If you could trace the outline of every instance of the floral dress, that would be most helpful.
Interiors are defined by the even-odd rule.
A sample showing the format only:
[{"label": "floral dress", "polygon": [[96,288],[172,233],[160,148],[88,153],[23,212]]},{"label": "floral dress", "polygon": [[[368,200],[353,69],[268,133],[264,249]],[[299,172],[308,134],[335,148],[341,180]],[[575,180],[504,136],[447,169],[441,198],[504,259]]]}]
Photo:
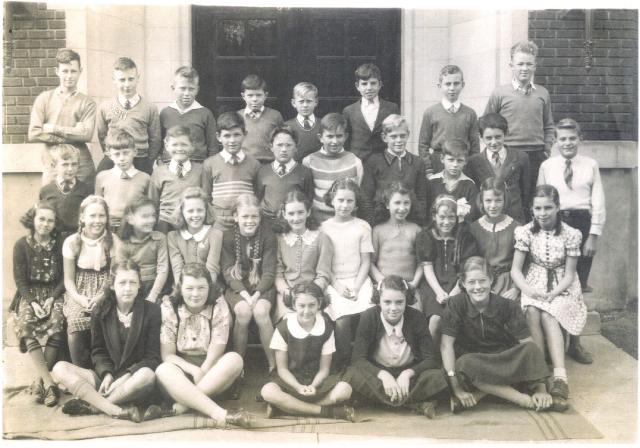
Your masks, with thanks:
[{"label": "floral dress", "polygon": [[[581,233],[577,230],[562,222],[560,235],[555,235],[555,230],[547,231],[541,229],[536,234],[532,233],[533,223],[515,228],[515,249],[529,253],[528,264],[526,271],[526,282],[533,288],[543,291],[551,291],[564,276],[566,256],[580,257]],[[575,274],[574,280],[568,288],[550,302],[538,300],[528,296],[523,292],[521,296],[521,307],[533,306],[552,315],[566,331],[573,335],[579,335],[586,323],[587,309],[584,302],[578,276]]]}]

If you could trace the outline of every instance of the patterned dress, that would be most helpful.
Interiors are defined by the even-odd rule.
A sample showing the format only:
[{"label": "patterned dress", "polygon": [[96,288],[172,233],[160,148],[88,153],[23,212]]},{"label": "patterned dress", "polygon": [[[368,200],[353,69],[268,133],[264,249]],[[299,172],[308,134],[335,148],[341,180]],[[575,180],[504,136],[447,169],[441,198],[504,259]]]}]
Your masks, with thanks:
[{"label": "patterned dress", "polygon": [[[27,351],[25,338],[42,339],[63,331],[64,321],[62,310],[63,277],[62,270],[62,261],[59,242],[55,238],[43,245],[38,243],[33,236],[29,235],[22,238],[15,243],[13,256],[14,264],[14,277],[18,290],[9,309],[17,311],[16,335],[20,342],[20,349],[23,353]],[[35,302],[42,307],[49,296],[54,298],[50,309],[45,309],[48,315],[41,319],[37,317],[31,304]]]},{"label": "patterned dress", "polygon": [[[566,257],[580,257],[581,235],[579,231],[562,222],[560,235],[554,235],[555,231],[539,230],[536,234],[532,233],[533,223],[515,228],[515,249],[529,253],[528,259],[529,263],[526,275],[526,282],[533,288],[543,291],[551,291],[564,276]],[[578,277],[576,274],[573,281],[565,291],[550,302],[542,301],[533,298],[521,293],[521,307],[533,306],[552,315],[566,331],[573,335],[579,335],[586,323],[587,309],[584,302]]]},{"label": "patterned dress", "polygon": [[470,231],[477,243],[481,254],[488,262],[492,270],[494,278],[492,288],[493,293],[500,295],[513,288],[514,284],[510,275],[510,271],[513,260],[515,239],[514,238],[514,231],[520,224],[507,214],[502,221],[495,224],[489,221],[486,215],[469,225]]}]

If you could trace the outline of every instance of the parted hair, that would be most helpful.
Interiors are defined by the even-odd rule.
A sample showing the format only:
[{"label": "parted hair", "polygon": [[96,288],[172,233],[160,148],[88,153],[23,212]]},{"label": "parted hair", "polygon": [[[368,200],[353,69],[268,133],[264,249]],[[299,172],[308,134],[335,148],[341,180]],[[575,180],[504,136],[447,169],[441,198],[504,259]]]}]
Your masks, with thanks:
[{"label": "parted hair", "polygon": [[57,234],[57,230],[59,227],[59,218],[54,206],[51,202],[45,201],[39,201],[31,207],[20,219],[20,223],[29,230],[32,235],[35,231],[34,225],[34,221],[36,214],[39,210],[49,210],[53,211],[55,218],[55,223],[54,228],[51,235],[55,237]]},{"label": "parted hair", "polygon": [[59,161],[64,160],[68,160],[72,158],[79,160],[80,154],[79,150],[75,146],[65,143],[61,143],[63,144],[58,144],[52,147],[49,153],[51,157],[52,165],[55,166]]},{"label": "parted hair", "polygon": [[336,131],[341,127],[346,133],[347,127],[347,122],[343,115],[339,113],[328,113],[320,120],[319,133],[322,134],[325,130],[330,131]]},{"label": "parted hair", "polygon": [[493,276],[491,267],[487,260],[483,257],[479,256],[472,256],[467,259],[463,264],[459,276],[461,281],[464,282],[467,276],[467,273],[476,270],[480,270],[491,279],[493,279]]},{"label": "parted hair", "polygon": [[[251,263],[250,271],[247,279],[250,285],[254,287],[259,283],[260,279],[259,269],[262,259],[263,248],[261,243],[262,225],[259,224],[255,233],[249,240],[249,259]],[[239,227],[236,223],[233,228],[234,230],[234,241],[235,263],[228,268],[229,275],[235,280],[242,281],[243,279],[241,262],[242,260],[242,250]],[[237,214],[239,209],[243,207],[256,207],[260,210],[260,203],[256,196],[252,194],[246,193],[238,196],[234,204],[233,211],[234,216]]]},{"label": "parted hair", "polygon": [[185,277],[202,278],[206,278],[209,288],[206,304],[213,304],[221,294],[220,287],[215,283],[213,283],[209,272],[204,264],[197,262],[191,262],[185,264],[179,277],[176,282],[173,292],[169,298],[172,305],[175,309],[184,302],[181,290]]},{"label": "parted hair", "polygon": [[241,84],[241,91],[243,92],[247,90],[262,90],[267,92],[267,84],[265,80],[256,74],[248,74],[243,80]]},{"label": "parted hair", "polygon": [[323,198],[326,205],[333,208],[332,202],[335,196],[337,191],[342,189],[347,190],[354,192],[356,203],[356,209],[361,205],[362,201],[362,197],[361,190],[357,182],[353,179],[349,177],[346,177],[335,180],[329,189],[325,194]]},{"label": "parted hair", "polygon": [[117,127],[109,129],[109,130],[105,139],[105,146],[109,149],[117,150],[126,149],[135,149],[135,140],[133,136],[127,131]]},{"label": "parted hair", "polygon": [[246,129],[244,120],[235,112],[225,112],[220,115],[217,121],[217,131],[218,135],[222,130],[229,131],[235,128],[240,128],[245,135],[246,133]]},{"label": "parted hair", "polygon": [[442,145],[442,155],[446,157],[446,155],[455,157],[459,156],[463,156],[467,158],[469,154],[469,148],[468,144],[464,141],[460,139],[447,139]]},{"label": "parted hair", "polygon": [[75,60],[77,61],[79,66],[81,66],[81,59],[79,54],[73,50],[69,48],[62,48],[57,51],[56,58],[57,65],[62,64],[68,64]]},{"label": "parted hair", "polygon": [[479,118],[478,125],[480,136],[483,136],[486,129],[490,128],[495,129],[500,129],[504,132],[505,136],[508,134],[508,123],[506,119],[501,115],[497,113],[488,113]]},{"label": "parted hair", "polygon": [[135,63],[131,58],[127,57],[119,57],[115,62],[113,68],[114,70],[118,70],[122,71],[132,69],[136,69],[137,71],[137,67]]},{"label": "parted hair", "polygon": [[300,82],[294,86],[293,91],[293,99],[297,96],[301,97],[309,93],[313,93],[316,100],[318,96],[318,91],[317,87],[313,84],[309,82]]},{"label": "parted hair", "polygon": [[280,125],[273,130],[270,135],[270,141],[272,145],[277,135],[281,134],[285,134],[290,136],[296,145],[298,144],[298,136],[289,125]]},{"label": "parted hair", "polygon": [[79,210],[79,218],[78,230],[75,238],[71,241],[72,247],[76,253],[79,253],[82,247],[82,239],[81,237],[83,233],[85,225],[84,220],[84,212],[88,206],[95,204],[99,204],[104,210],[106,217],[105,231],[105,236],[102,241],[103,249],[107,255],[107,259],[109,262],[109,257],[108,255],[113,245],[113,237],[110,229],[109,208],[107,202],[103,197],[96,195],[89,195],[81,202]]},{"label": "parted hair", "polygon": [[199,82],[199,75],[196,69],[190,65],[186,65],[178,68],[175,72],[175,77],[182,77],[196,84],[200,83]]},{"label": "parted hair", "polygon": [[400,181],[390,183],[384,190],[381,197],[374,205],[374,223],[379,224],[385,222],[390,219],[390,213],[388,208],[390,201],[394,194],[408,195],[411,202],[411,207],[407,219],[409,221],[415,222],[416,220],[415,212],[417,203],[417,199],[413,190],[409,188],[406,184]]},{"label": "parted hair", "polygon": [[464,75],[462,71],[459,66],[455,65],[446,65],[440,70],[438,78],[438,84],[439,86],[442,82],[442,81],[446,75],[460,74],[462,79],[462,82],[464,82]]},{"label": "parted hair", "polygon": [[571,118],[563,118],[555,124],[554,129],[555,136],[557,137],[558,130],[571,130],[575,131],[580,138],[582,138],[582,131],[580,126],[578,122]]},{"label": "parted hair", "polygon": [[385,289],[395,290],[404,293],[407,305],[413,305],[416,301],[416,297],[414,289],[410,286],[406,280],[397,275],[389,275],[375,285],[371,301],[376,305],[380,305],[380,296]]},{"label": "parted hair", "polygon": [[[550,198],[555,205],[559,208],[560,204],[559,194],[557,190],[554,186],[546,184],[542,184],[537,186],[532,197],[532,209],[533,207],[533,202],[536,197],[543,197]],[[554,230],[554,235],[560,235],[562,227],[562,222],[561,215],[558,213],[556,217],[555,229]],[[541,226],[535,218],[533,220],[533,226],[531,232],[535,234],[541,230]]]},{"label": "parted hair", "polygon": [[321,288],[315,282],[306,282],[297,284],[291,289],[290,293],[284,295],[283,300],[286,307],[294,309],[296,299],[302,295],[309,295],[315,298],[318,302],[319,309],[322,310],[326,308],[330,302],[329,297],[325,295]]},{"label": "parted hair", "polygon": [[171,127],[166,131],[165,142],[167,142],[169,138],[175,138],[183,136],[187,137],[191,143],[193,142],[192,137],[191,130],[188,126],[182,125],[176,125]]},{"label": "parted hair", "polygon": [[532,55],[537,58],[538,52],[538,46],[533,41],[529,40],[530,41],[522,41],[518,42],[511,47],[510,52],[511,60],[516,53],[524,53]]},{"label": "parted hair", "polygon": [[[306,211],[309,212],[312,207],[312,200],[298,188],[293,188],[286,193],[286,194],[278,214],[279,221],[282,221],[282,225],[275,228],[276,233],[285,233],[290,231],[291,229],[289,225],[284,218],[285,209],[287,204],[296,202],[304,204]],[[305,224],[306,228],[310,230],[315,230],[319,228],[319,225],[311,213],[307,218]]]},{"label": "parted hair", "polygon": [[174,220],[178,225],[178,229],[185,229],[187,225],[183,215],[183,211],[184,205],[187,199],[199,199],[203,202],[206,212],[205,223],[210,222],[211,212],[209,206],[208,196],[201,187],[186,187],[182,193],[179,207],[174,212]]},{"label": "parted hair", "polygon": [[372,63],[366,63],[359,66],[355,71],[355,78],[356,84],[360,80],[367,80],[373,78],[377,79],[382,83],[382,76],[381,71],[378,66]]},{"label": "parted hair", "polygon": [[382,123],[382,133],[386,134],[397,128],[404,127],[409,133],[409,124],[407,118],[403,116],[396,114],[391,114],[384,119]]},{"label": "parted hair", "polygon": [[498,193],[502,196],[504,201],[503,214],[509,199],[509,195],[508,190],[506,184],[502,178],[498,177],[489,177],[482,182],[479,193],[476,197],[476,204],[478,208],[482,213],[486,213],[483,206],[484,194],[489,191],[493,191]]}]

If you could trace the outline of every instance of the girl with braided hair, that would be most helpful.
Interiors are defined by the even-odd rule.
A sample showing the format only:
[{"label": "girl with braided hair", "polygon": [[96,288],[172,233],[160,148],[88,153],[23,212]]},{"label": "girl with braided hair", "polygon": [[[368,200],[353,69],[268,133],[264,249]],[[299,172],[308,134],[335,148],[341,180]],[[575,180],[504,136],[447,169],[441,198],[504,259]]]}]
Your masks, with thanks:
[{"label": "girl with braided hair", "polygon": [[221,254],[221,268],[227,288],[224,296],[236,317],[233,332],[233,349],[243,357],[246,350],[250,322],[253,318],[258,326],[261,343],[264,349],[270,372],[275,368],[275,358],[269,346],[273,333],[273,326],[270,315],[272,308],[275,304],[276,295],[274,285],[276,268],[277,250],[276,238],[269,226],[261,225],[261,211],[258,200],[253,194],[241,194],[237,199],[233,210],[234,226],[224,231]]}]

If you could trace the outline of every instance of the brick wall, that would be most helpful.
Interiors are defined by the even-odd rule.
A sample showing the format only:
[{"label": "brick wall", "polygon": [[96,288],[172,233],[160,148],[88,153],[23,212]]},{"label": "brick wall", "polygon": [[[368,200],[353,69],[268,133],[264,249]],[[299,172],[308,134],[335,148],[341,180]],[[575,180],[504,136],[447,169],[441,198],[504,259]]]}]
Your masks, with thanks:
[{"label": "brick wall", "polygon": [[48,9],[46,3],[7,2],[5,6],[4,34],[5,56],[3,87],[3,143],[25,143],[27,139],[27,132],[31,107],[36,97],[40,92],[55,87],[60,82],[55,74],[56,61],[55,57],[58,49],[65,47],[65,11]]},{"label": "brick wall", "polygon": [[637,140],[638,105],[638,14],[637,10],[595,10],[593,25],[593,60],[591,70],[587,72],[584,66],[583,48],[585,37],[585,10],[542,10],[529,12],[529,36],[540,48],[535,81],[548,89],[551,95],[554,120],[569,117],[576,119],[582,126],[586,140]]}]

